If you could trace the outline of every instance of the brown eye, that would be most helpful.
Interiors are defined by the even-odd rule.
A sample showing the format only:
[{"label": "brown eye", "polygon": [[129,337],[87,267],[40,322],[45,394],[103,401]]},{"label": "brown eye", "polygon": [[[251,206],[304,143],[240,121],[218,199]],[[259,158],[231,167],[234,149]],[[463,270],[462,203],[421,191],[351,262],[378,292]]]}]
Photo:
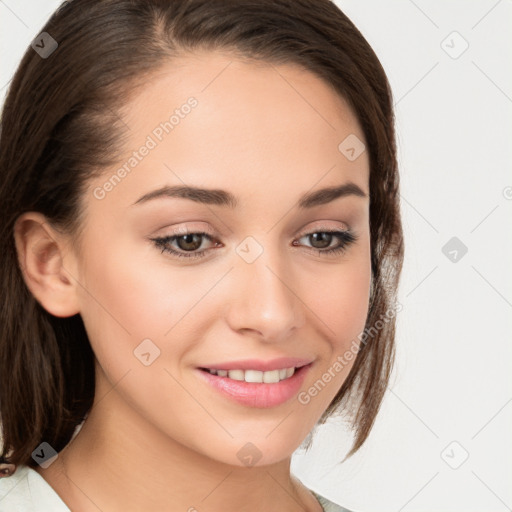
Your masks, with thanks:
[{"label": "brown eye", "polygon": [[186,251],[193,251],[198,250],[202,243],[202,234],[192,233],[194,234],[188,234],[180,236],[176,238],[176,242],[179,248],[180,249]]},{"label": "brown eye", "polygon": [[[198,251],[201,246],[204,239],[211,241],[213,240],[211,236],[206,233],[200,232],[194,232],[179,235],[175,235],[162,237],[151,239],[155,245],[164,251],[178,257],[193,258],[199,258],[204,256],[209,251],[206,249]],[[176,244],[173,246],[178,248],[176,250],[172,246],[173,242]]]},{"label": "brown eye", "polygon": [[[330,232],[319,232],[308,235],[312,241],[314,247],[318,249],[323,249],[330,246],[333,236]],[[315,246],[314,244],[319,244]]]},{"label": "brown eye", "polygon": [[[356,234],[351,230],[343,231],[336,231],[324,230],[307,234],[301,237],[309,240],[309,242],[313,245],[309,248],[316,251],[319,255],[335,255],[344,252],[350,244],[354,243],[358,238]],[[333,239],[338,239],[338,244],[330,248]],[[294,242],[294,245],[300,245]]]}]

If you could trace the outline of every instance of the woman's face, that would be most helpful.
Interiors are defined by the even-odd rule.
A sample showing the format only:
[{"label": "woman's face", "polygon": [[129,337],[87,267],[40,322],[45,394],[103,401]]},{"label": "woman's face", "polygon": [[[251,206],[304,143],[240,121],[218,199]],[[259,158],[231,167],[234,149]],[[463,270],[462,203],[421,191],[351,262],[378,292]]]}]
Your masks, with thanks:
[{"label": "woman's face", "polygon": [[[292,65],[274,66],[244,62],[224,53],[200,53],[182,59],[161,70],[127,106],[124,119],[129,128],[125,157],[92,183],[84,200],[87,214],[82,252],[66,263],[81,286],[76,287],[80,309],[98,363],[97,380],[116,392],[124,405],[151,431],[156,430],[184,446],[218,461],[236,465],[271,464],[290,456],[308,434],[336,394],[350,370],[367,315],[371,275],[369,227],[369,164],[362,130],[346,103],[315,75]],[[252,371],[213,375],[199,368],[263,370],[266,362],[273,371],[266,374]],[[353,184],[346,195],[314,194],[321,189],[343,186]],[[184,194],[172,193],[172,187],[194,187],[210,191]],[[310,365],[286,380],[285,368]],[[350,232],[358,238],[352,241],[344,235],[328,235],[327,231]],[[245,384],[245,380],[262,378],[269,382]],[[152,194],[169,186],[168,193]],[[352,193],[358,187],[365,195]]]}]

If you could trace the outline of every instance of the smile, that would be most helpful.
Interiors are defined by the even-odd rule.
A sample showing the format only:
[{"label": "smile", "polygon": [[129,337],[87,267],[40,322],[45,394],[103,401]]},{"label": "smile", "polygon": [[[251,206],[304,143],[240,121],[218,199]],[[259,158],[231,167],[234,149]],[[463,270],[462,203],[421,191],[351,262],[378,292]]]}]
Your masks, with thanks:
[{"label": "smile", "polygon": [[299,391],[312,365],[310,363],[299,367],[288,367],[265,371],[249,369],[232,369],[228,370],[204,368],[195,368],[196,375],[211,389],[227,400],[247,407],[266,408],[276,407],[290,401]]}]

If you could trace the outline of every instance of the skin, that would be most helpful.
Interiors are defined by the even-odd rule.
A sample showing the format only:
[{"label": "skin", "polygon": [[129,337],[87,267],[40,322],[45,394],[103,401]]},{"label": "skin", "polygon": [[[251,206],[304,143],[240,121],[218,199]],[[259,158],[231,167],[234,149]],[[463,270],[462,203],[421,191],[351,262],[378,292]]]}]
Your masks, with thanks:
[{"label": "skin", "polygon": [[[212,363],[249,358],[268,360],[283,356],[297,356],[315,360],[300,391],[309,389],[350,346],[364,328],[368,307],[371,275],[369,221],[369,164],[367,152],[350,162],[337,147],[351,133],[364,140],[362,129],[347,103],[320,78],[294,65],[258,64],[217,52],[188,55],[164,68],[125,106],[124,120],[130,128],[125,158],[92,182],[84,200],[86,215],[81,253],[38,212],[25,212],[16,223],[15,236],[21,266],[29,289],[46,310],[56,316],[82,315],[96,359],[96,395],[94,405],[79,433],[47,469],[36,469],[73,511],[211,511],[240,510],[321,511],[320,504],[290,470],[291,457],[333,399],[354,363],[349,363],[305,406],[295,397],[281,405],[266,409],[237,405],[198,379],[194,368]],[[138,165],[101,200],[92,194],[143,144],[149,134],[191,95],[199,103]],[[228,190],[239,198],[239,206],[234,211],[222,206],[204,205],[182,198],[162,198],[133,206],[141,195],[163,186],[184,184]],[[173,234],[184,226],[193,232],[208,230],[220,245],[203,238],[206,257],[188,260],[163,252],[148,238]],[[368,197],[346,196],[304,212],[295,207],[301,194],[349,181],[359,186]],[[342,254],[318,255],[310,233],[323,232],[319,227],[337,230],[352,229],[359,237]],[[133,350],[147,337],[160,349],[160,356],[146,367],[134,355]],[[234,249],[250,235],[264,248],[262,254],[250,265]],[[255,466],[246,467],[236,453],[249,441],[262,453]],[[185,252],[176,241],[171,248]],[[330,247],[340,244],[333,237]]]}]

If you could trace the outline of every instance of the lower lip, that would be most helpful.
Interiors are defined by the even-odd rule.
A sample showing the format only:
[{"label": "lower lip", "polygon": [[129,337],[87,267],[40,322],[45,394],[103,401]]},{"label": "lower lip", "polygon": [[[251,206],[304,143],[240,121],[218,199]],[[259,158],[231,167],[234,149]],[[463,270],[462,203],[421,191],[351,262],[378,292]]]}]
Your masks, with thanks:
[{"label": "lower lip", "polygon": [[286,402],[298,393],[312,364],[312,363],[295,370],[294,374],[290,378],[274,383],[248,383],[244,381],[239,381],[225,377],[220,377],[199,369],[196,370],[201,378],[224,395],[238,403],[249,407],[266,408],[276,407]]}]

